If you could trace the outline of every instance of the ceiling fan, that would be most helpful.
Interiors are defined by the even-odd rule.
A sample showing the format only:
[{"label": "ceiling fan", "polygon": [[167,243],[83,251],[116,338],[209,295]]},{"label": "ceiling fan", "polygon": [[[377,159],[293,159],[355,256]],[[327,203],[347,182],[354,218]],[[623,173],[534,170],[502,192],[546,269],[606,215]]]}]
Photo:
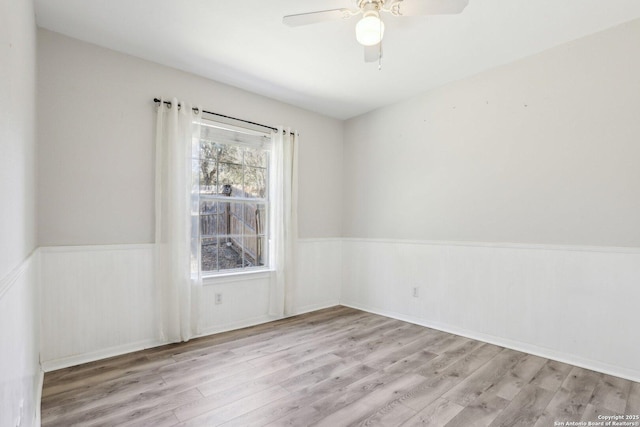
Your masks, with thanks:
[{"label": "ceiling fan", "polygon": [[365,62],[374,62],[379,61],[382,55],[382,40],[384,33],[384,23],[380,17],[381,11],[399,17],[404,16],[450,14],[460,14],[468,4],[469,0],[355,0],[357,8],[351,9],[343,8],[304,13],[284,16],[283,23],[292,27],[300,26],[341,19],[348,19],[354,16],[362,15],[355,28],[357,41],[364,46],[364,52]]}]

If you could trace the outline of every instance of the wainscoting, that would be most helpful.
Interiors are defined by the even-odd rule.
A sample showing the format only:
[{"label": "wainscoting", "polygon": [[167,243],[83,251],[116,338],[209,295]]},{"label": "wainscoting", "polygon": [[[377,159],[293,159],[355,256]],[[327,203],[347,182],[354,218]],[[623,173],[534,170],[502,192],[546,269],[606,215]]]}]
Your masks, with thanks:
[{"label": "wainscoting", "polygon": [[[200,333],[204,335],[240,328],[266,322],[275,319],[269,314],[269,283],[268,272],[239,276],[228,276],[212,279],[205,279],[200,300]],[[293,294],[294,308],[293,314],[299,314],[336,305],[340,303],[342,258],[341,254],[341,239],[300,239],[297,244],[297,263],[298,285]],[[222,294],[223,304],[215,304],[215,294]]]},{"label": "wainscoting", "polygon": [[[640,381],[640,347],[637,343],[637,314],[640,310],[640,250],[633,248],[602,248],[353,239],[301,239],[298,245],[299,287],[293,298],[296,314],[341,304],[438,329],[633,380]],[[124,245],[42,248],[40,252],[42,295],[42,340],[41,359],[47,371],[159,345],[153,287],[153,245]],[[207,280],[200,296],[199,323],[201,336],[274,320],[268,314],[268,280],[265,274]],[[222,293],[222,304],[215,304],[215,296]]]},{"label": "wainscoting", "polygon": [[[127,245],[48,247],[40,249],[43,308],[42,312],[43,336],[41,354],[44,370],[49,371],[163,344],[159,339],[159,334],[153,280],[153,244]],[[199,297],[199,332],[204,335],[253,325],[275,319],[268,315],[268,275],[258,273],[253,275],[227,277],[214,280],[206,280]],[[296,314],[339,304],[341,285],[341,239],[301,239],[298,243],[298,260],[299,286],[294,296]],[[222,293],[222,304],[215,304],[215,296]]]},{"label": "wainscoting", "polygon": [[[602,248],[470,243],[422,242],[362,239],[343,239],[342,304],[503,346],[633,380],[640,381],[640,350],[637,327],[640,304],[640,250],[636,248]],[[417,297],[412,296],[417,287]]]},{"label": "wainscoting", "polygon": [[48,371],[141,349],[159,344],[153,289],[153,244],[136,245],[77,246],[61,247],[44,247],[40,249],[42,302],[42,339],[41,358],[44,370]]},{"label": "wainscoting", "polygon": [[0,279],[0,346],[11,351],[0,351],[0,426],[13,426],[17,425],[32,426],[40,425],[39,420],[40,395],[42,387],[42,373],[38,359],[39,345],[39,308],[37,286],[37,272],[38,254],[33,253],[5,277]]}]

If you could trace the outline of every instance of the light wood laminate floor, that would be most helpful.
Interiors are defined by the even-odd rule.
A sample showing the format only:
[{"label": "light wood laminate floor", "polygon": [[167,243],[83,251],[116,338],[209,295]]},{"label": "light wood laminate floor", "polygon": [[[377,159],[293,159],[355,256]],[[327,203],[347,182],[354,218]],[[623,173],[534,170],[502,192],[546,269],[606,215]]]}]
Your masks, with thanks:
[{"label": "light wood laminate floor", "polygon": [[340,306],[258,326],[143,351],[45,374],[42,404],[42,426],[264,426],[336,426],[359,425],[384,426],[554,426],[555,422],[579,421],[596,422],[599,416],[640,415],[640,384],[520,352]]}]

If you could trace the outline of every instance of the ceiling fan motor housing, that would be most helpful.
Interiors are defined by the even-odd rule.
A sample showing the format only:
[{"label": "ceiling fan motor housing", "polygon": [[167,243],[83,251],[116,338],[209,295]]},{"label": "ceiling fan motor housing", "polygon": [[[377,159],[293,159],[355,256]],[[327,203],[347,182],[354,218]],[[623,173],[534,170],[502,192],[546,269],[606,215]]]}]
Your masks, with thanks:
[{"label": "ceiling fan motor housing", "polygon": [[363,11],[361,12],[365,13],[369,11],[380,11],[382,8],[385,2],[384,0],[358,0],[358,7]]}]

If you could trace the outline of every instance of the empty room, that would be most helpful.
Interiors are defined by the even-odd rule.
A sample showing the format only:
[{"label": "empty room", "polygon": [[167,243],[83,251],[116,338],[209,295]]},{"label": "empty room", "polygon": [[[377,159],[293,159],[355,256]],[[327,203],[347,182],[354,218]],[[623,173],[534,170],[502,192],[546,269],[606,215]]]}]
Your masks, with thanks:
[{"label": "empty room", "polygon": [[559,426],[640,426],[640,3],[636,0],[181,0],[0,0],[0,427],[69,426]]}]

